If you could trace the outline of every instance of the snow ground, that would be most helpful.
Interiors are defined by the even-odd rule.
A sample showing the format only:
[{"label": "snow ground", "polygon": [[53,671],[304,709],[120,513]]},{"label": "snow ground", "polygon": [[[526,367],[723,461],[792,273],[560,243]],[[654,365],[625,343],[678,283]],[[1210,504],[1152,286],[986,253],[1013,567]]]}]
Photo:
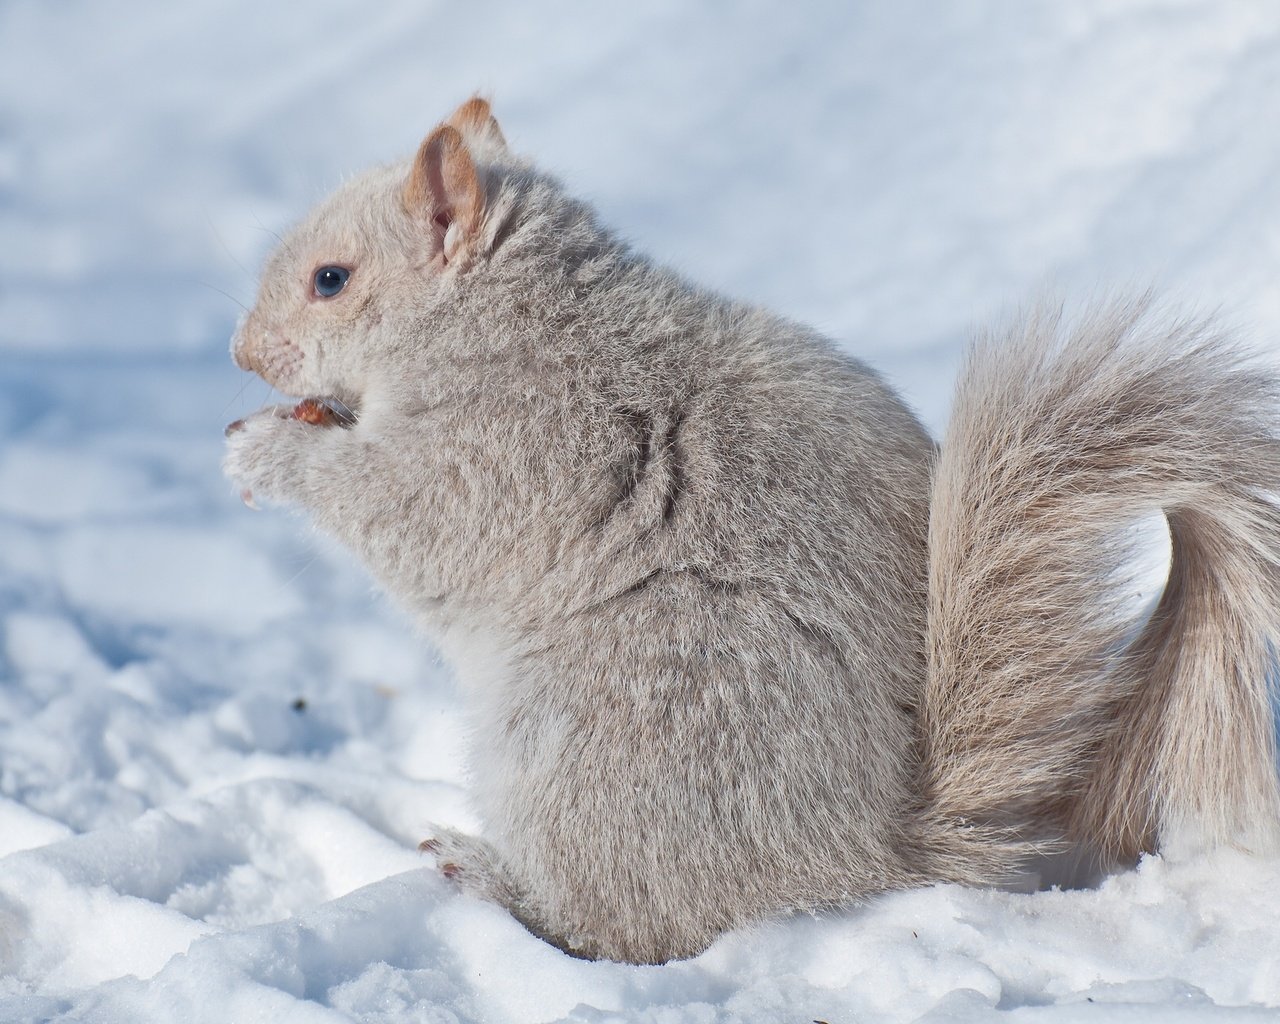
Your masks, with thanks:
[{"label": "snow ground", "polygon": [[1155,858],[1093,890],[1015,895],[937,886],[818,920],[790,920],[727,936],[697,960],[652,969],[575,961],[532,939],[500,911],[457,895],[413,851],[431,822],[468,826],[458,700],[445,670],[348,557],[286,515],[248,513],[218,475],[222,425],[270,397],[227,362],[224,344],[272,235],[348,172],[401,154],[473,88],[489,91],[512,144],[540,156],[646,248],[701,280],[816,323],[890,373],[938,430],[967,329],[1049,286],[1069,295],[1153,283],[1184,302],[1222,310],[1280,356],[1280,153],[1272,120],[1280,94],[1280,7],[1227,0],[694,5],[658,0],[619,7],[583,2],[270,6],[248,0],[161,5],[13,0],[0,13],[0,1020],[155,1021],[962,1021],[1280,1021],[1280,864],[1225,852],[1182,865]]}]

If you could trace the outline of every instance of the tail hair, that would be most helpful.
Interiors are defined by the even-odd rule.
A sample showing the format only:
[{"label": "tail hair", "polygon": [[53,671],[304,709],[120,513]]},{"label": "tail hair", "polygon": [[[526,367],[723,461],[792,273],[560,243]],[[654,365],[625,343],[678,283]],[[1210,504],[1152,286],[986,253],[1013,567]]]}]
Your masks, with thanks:
[{"label": "tail hair", "polygon": [[[981,339],[971,351],[936,467],[931,513],[927,683],[923,709],[926,787],[934,816],[1015,836],[1055,835],[1086,843],[1110,859],[1128,859],[1151,848],[1230,844],[1263,851],[1280,846],[1280,787],[1277,783],[1274,656],[1280,630],[1280,374],[1241,353],[1210,321],[1163,316],[1148,297],[1106,305],[1070,321],[1061,311],[1040,309],[999,338]],[[1172,552],[1168,581],[1156,608],[1137,633],[1122,570],[1132,555],[1133,522],[1158,510],[1167,520]]]}]

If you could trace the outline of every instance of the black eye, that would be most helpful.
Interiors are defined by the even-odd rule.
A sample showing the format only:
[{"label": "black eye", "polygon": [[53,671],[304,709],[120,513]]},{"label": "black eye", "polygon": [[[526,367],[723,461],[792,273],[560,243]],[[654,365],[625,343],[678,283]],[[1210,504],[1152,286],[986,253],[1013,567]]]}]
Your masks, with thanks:
[{"label": "black eye", "polygon": [[347,269],[336,266],[326,266],[318,269],[314,276],[314,288],[317,295],[328,298],[337,295],[343,288],[351,275]]}]

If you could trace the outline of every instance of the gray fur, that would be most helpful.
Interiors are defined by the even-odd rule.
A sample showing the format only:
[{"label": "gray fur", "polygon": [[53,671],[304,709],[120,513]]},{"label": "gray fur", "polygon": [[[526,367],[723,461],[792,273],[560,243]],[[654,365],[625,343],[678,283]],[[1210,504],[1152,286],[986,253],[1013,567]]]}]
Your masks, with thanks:
[{"label": "gray fur", "polygon": [[[948,816],[1016,816],[1090,844],[1108,860],[1125,860],[1158,844],[1193,848],[1227,842],[1258,850],[1275,849],[1280,811],[1268,677],[1280,623],[1280,512],[1274,502],[1280,479],[1280,443],[1275,434],[1280,388],[1275,372],[1249,361],[1209,324],[1159,316],[1144,299],[1105,307],[1071,325],[1042,310],[1002,339],[978,344],[964,373],[936,476],[931,529],[930,664],[924,705],[932,802]],[[1135,641],[1126,645],[1118,572],[1128,554],[1120,527],[1158,508],[1167,517],[1172,543],[1172,570],[1162,600]]]},{"label": "gray fur", "polygon": [[[1162,327],[1140,308],[1110,307],[1067,339],[1053,318],[1030,318],[998,346],[979,346],[960,390],[955,423],[939,458],[920,424],[875,373],[805,327],[696,288],[629,249],[554,181],[510,154],[482,101],[472,101],[427,140],[414,163],[376,170],[347,184],[288,237],[266,267],[258,302],[232,344],[236,360],[288,394],[336,396],[358,414],[353,428],[308,424],[269,409],[229,436],[226,473],[253,495],[298,506],[351,547],[454,659],[472,711],[474,796],[487,839],[442,832],[425,845],[463,886],[502,903],[538,934],[579,955],[652,963],[697,953],[725,929],[768,916],[845,904],[878,892],[944,879],[990,884],[1008,880],[1033,841],[1067,836],[1126,857],[1181,829],[1210,841],[1272,846],[1278,817],[1263,660],[1276,632],[1280,454],[1273,436],[1276,383],[1198,327]],[[1132,652],[1121,656],[1114,581],[1118,529],[1145,509],[1167,510],[1175,538],[1175,584]],[[307,298],[313,269],[333,262],[353,268],[347,289],[329,301]]]}]

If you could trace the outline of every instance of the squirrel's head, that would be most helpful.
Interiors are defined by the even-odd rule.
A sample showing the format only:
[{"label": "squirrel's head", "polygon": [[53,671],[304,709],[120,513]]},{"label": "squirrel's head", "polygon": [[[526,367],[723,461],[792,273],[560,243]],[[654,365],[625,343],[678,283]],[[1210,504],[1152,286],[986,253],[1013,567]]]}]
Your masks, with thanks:
[{"label": "squirrel's head", "polygon": [[286,395],[330,395],[357,409],[377,367],[397,364],[396,349],[406,344],[405,318],[427,319],[449,302],[469,268],[487,259],[515,215],[512,203],[502,197],[503,180],[526,166],[510,153],[487,101],[477,97],[464,104],[425,138],[412,162],[376,169],[348,182],[283,239],[264,269],[258,299],[233,336],[230,352],[239,367],[255,372]]}]

